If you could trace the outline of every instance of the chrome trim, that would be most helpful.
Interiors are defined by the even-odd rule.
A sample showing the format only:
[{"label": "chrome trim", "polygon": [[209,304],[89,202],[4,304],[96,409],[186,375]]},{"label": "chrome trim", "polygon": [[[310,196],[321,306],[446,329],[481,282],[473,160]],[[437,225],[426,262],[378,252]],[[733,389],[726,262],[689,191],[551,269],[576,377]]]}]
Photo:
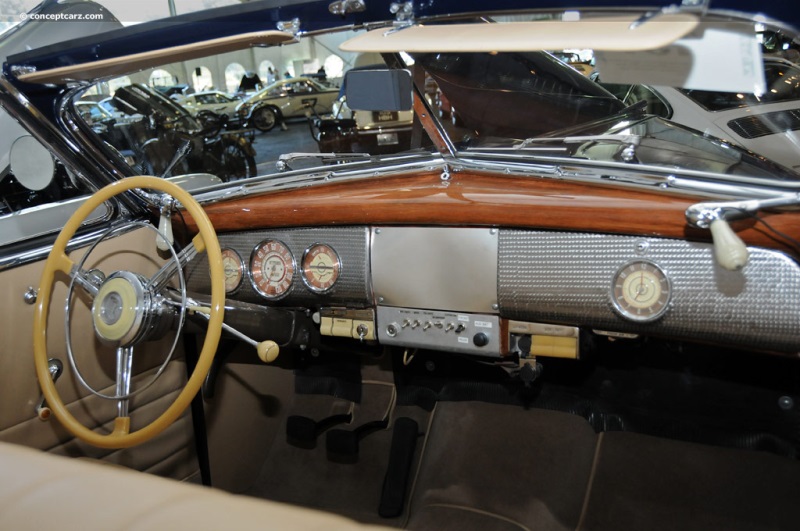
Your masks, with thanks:
[{"label": "chrome trim", "polygon": [[[59,102],[56,115],[58,123],[77,140],[91,158],[94,165],[104,169],[109,175],[95,173],[95,177],[99,177],[104,186],[123,178],[137,175],[116,150],[104,150],[96,144],[101,140],[82,119],[77,118],[78,114],[74,108],[74,102],[83,91],[87,90],[88,85],[82,85],[69,91]],[[139,211],[147,207],[148,202],[153,205],[159,205],[159,194],[151,194],[139,190],[122,193],[116,196],[128,209]],[[84,182],[92,183],[93,181],[82,175]],[[113,164],[116,158],[117,165]]]},{"label": "chrome trim", "polygon": [[718,219],[729,221],[745,217],[762,209],[786,206],[800,206],[800,193],[761,199],[724,202],[708,202],[695,204],[686,209],[685,217],[691,225],[701,228],[708,228],[711,222]]},{"label": "chrome trim", "polygon": [[[19,252],[0,257],[0,272],[18,267],[29,263],[47,258],[52,248],[55,237],[48,243],[39,245],[30,249],[23,250]],[[73,251],[90,245],[107,232],[107,227],[102,227],[73,238],[67,245],[66,250],[68,253]],[[131,231],[136,227],[130,227],[127,230],[118,232],[119,236]]]},{"label": "chrome trim", "polygon": [[796,182],[751,177],[731,176],[688,170],[677,172],[671,168],[640,165],[634,168],[629,164],[592,161],[577,161],[573,159],[553,157],[533,159],[529,156],[507,155],[486,160],[473,153],[452,163],[437,153],[409,154],[384,158],[379,161],[358,161],[338,165],[334,168],[323,166],[315,168],[261,176],[244,181],[238,181],[232,186],[220,186],[195,196],[200,204],[205,204],[274,191],[292,190],[325,183],[361,180],[378,176],[397,176],[416,171],[442,171],[448,164],[454,172],[470,170],[493,174],[537,178],[555,179],[567,182],[598,184],[612,184],[627,188],[653,190],[658,189],[666,194],[691,194],[701,198],[771,198],[781,194],[800,192],[800,181]]},{"label": "chrome trim", "polygon": [[[8,215],[0,217],[0,247],[53,233],[58,233],[81,205],[86,201],[89,195],[62,201],[34,206]],[[85,222],[91,224],[107,221],[111,219],[112,210],[106,202],[99,206],[86,218]]]},{"label": "chrome trim", "polygon": [[23,295],[23,299],[26,304],[31,305],[35,304],[37,300],[38,293],[36,289],[32,286],[28,286]]}]

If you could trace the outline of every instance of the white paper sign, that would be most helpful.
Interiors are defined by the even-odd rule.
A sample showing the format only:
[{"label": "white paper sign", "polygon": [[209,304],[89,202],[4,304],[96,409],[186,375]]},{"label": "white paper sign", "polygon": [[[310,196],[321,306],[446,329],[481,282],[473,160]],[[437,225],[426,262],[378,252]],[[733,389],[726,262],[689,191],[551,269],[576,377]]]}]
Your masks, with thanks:
[{"label": "white paper sign", "polygon": [[703,23],[690,36],[676,41],[673,45],[656,50],[632,52],[595,52],[596,66],[600,81],[610,83],[662,85],[702,90],[753,93],[761,94],[766,91],[760,43],[756,40],[755,26],[712,24]]}]

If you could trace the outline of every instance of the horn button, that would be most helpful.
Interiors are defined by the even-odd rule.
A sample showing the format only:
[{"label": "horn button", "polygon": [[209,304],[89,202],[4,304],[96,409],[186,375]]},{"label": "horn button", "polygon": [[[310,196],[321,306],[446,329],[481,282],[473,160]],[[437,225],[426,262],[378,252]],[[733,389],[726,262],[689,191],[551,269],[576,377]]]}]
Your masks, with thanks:
[{"label": "horn button", "polygon": [[127,347],[142,339],[145,331],[149,328],[147,324],[154,316],[150,310],[152,297],[145,287],[146,280],[134,273],[123,271],[114,273],[103,283],[92,304],[92,319],[96,334],[102,341],[117,344],[122,347]]}]

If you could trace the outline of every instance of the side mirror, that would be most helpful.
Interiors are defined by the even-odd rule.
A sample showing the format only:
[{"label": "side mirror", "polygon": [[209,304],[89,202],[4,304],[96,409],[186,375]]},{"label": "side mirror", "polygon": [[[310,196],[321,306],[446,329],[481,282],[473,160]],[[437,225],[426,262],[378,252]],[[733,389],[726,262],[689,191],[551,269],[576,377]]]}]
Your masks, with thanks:
[{"label": "side mirror", "polygon": [[27,189],[34,191],[40,191],[47,187],[53,180],[55,173],[55,162],[50,152],[32,136],[26,135],[16,139],[12,145],[9,154],[9,165],[18,182]]},{"label": "side mirror", "polygon": [[349,108],[353,110],[376,111],[406,111],[412,109],[412,82],[411,73],[406,70],[398,70],[378,69],[376,70],[350,70],[345,77],[345,92]]}]

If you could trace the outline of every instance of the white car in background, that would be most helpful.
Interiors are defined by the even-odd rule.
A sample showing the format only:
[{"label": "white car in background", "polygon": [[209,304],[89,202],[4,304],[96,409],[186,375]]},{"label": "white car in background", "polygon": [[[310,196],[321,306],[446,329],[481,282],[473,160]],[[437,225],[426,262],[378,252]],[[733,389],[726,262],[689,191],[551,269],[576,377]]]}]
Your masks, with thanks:
[{"label": "white car in background", "polygon": [[241,100],[219,91],[203,91],[178,98],[176,101],[185,108],[193,115],[197,115],[200,111],[208,111],[227,116],[231,120],[236,118],[236,108],[241,102]]},{"label": "white car in background", "polygon": [[739,146],[770,159],[796,171],[800,171],[800,159],[797,155],[797,148],[800,144],[800,66],[785,60],[776,58],[766,58],[764,62],[766,85],[766,91],[763,95],[672,88],[661,86],[601,84],[628,105],[646,101],[646,113],[660,116]]},{"label": "white car in background", "polygon": [[269,131],[286,118],[305,117],[307,112],[315,113],[319,115],[331,113],[334,102],[339,98],[339,88],[324,82],[306,77],[297,77],[278,81],[268,86],[241,102],[237,109],[238,117],[249,127],[254,127],[264,132]]}]

